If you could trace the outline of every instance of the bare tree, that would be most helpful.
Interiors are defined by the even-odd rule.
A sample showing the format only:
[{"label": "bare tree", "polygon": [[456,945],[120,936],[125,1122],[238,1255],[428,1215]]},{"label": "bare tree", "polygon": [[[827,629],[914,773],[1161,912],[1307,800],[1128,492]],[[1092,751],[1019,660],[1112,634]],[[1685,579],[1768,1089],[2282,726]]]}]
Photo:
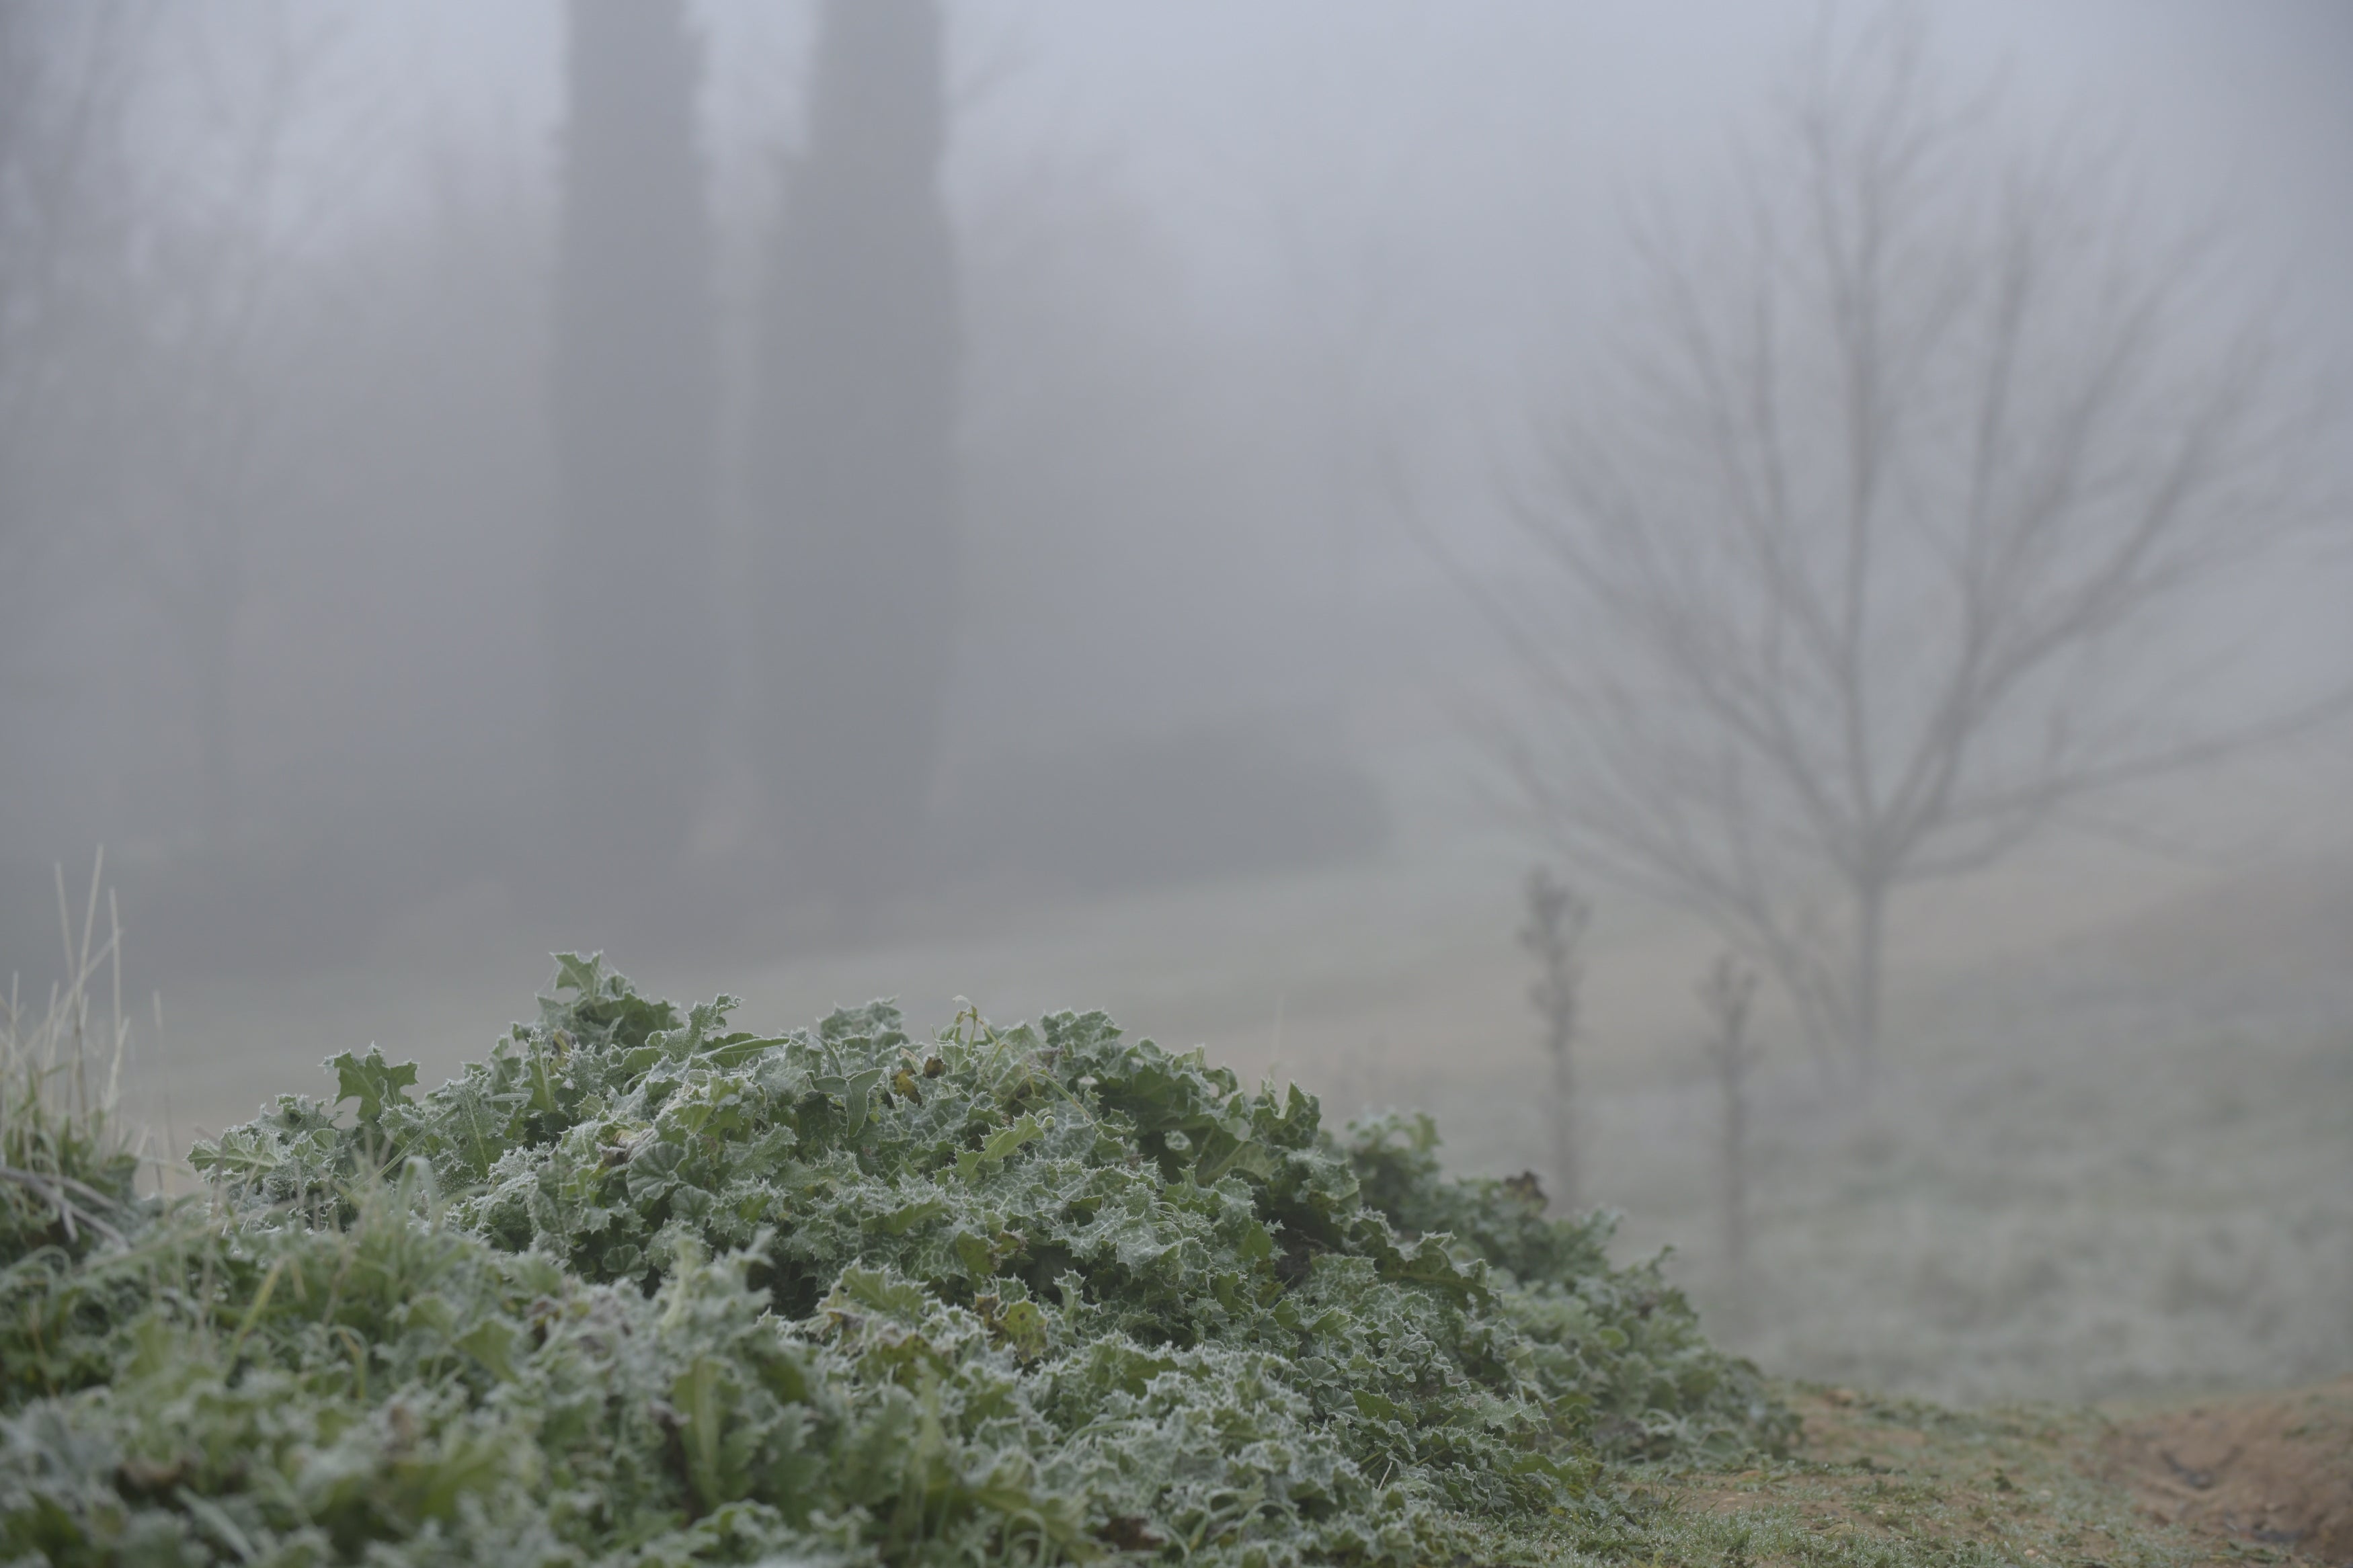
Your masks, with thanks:
[{"label": "bare tree", "polygon": [[1530,874],[1525,889],[1529,918],[1520,932],[1521,942],[1543,965],[1543,976],[1531,987],[1530,997],[1546,1026],[1543,1046],[1550,1063],[1551,1078],[1547,1105],[1553,1174],[1557,1203],[1565,1213],[1579,1207],[1581,1186],[1576,1122],[1577,1099],[1572,1047],[1578,1029],[1583,963],[1577,950],[1590,920],[1591,907],[1542,867]]},{"label": "bare tree", "polygon": [[1515,514],[1556,575],[1535,588],[1484,595],[1540,696],[1535,717],[1505,727],[1501,748],[1536,815],[1577,864],[1691,908],[1781,982],[1826,1058],[1841,1047],[1867,1082],[1880,1044],[1889,906],[1903,887],[1990,866],[2091,794],[2221,755],[2284,721],[2203,727],[2169,703],[2150,647],[2189,593],[2260,549],[2299,515],[2297,453],[2314,431],[2208,238],[2153,239],[2113,158],[2080,152],[2069,136],[2010,154],[1990,95],[1964,103],[1939,88],[1916,15],[1894,9],[1847,37],[1827,32],[1718,226],[1686,243],[1665,220],[1638,225],[1639,307],[1622,313],[1613,374],[1542,412],[1538,458],[1512,490]]},{"label": "bare tree", "polygon": [[1725,1257],[1736,1278],[1745,1273],[1748,1253],[1747,1079],[1757,1060],[1757,1047],[1747,1026],[1759,976],[1729,952],[1719,955],[1696,989],[1712,1025],[1705,1053],[1723,1100],[1719,1169],[1721,1214]]}]

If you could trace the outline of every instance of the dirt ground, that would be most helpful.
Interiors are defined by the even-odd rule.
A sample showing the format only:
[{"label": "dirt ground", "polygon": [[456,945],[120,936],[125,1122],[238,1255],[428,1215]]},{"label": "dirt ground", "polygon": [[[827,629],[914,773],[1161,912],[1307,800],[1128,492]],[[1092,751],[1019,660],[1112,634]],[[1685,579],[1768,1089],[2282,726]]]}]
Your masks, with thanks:
[{"label": "dirt ground", "polygon": [[2101,1473],[2126,1488],[2158,1519],[2219,1538],[2285,1546],[2310,1561],[2333,1564],[2353,1563],[2353,1376],[2302,1391],[2219,1399],[2135,1416],[2119,1423],[2104,1449]]},{"label": "dirt ground", "polygon": [[2032,1568],[2122,1568],[2126,1564],[2263,1563],[2337,1567],[2353,1563],[2353,1377],[2302,1390],[2131,1409],[2043,1406],[1966,1412],[1815,1384],[1788,1393],[1804,1421],[1803,1437],[1788,1463],[1730,1475],[1693,1477],[1664,1489],[1672,1503],[1717,1534],[1734,1531],[1732,1555],[1757,1563],[1955,1561],[1957,1549]]}]

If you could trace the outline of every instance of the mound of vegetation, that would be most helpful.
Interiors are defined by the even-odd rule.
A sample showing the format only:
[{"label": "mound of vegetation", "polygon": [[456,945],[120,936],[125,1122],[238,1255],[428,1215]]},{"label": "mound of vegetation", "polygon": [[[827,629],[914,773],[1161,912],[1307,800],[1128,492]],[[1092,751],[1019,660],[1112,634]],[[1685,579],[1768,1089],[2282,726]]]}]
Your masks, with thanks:
[{"label": "mound of vegetation", "polygon": [[1004,1563],[1400,1563],[1610,1533],[1622,1520],[1620,1463],[1719,1460],[1784,1443],[1791,1423],[1747,1365],[1715,1352],[1654,1268],[1612,1268],[1604,1220],[1548,1220],[1533,1183],[1447,1179],[1428,1120],[1377,1119],[1331,1136],[1309,1095],[1244,1090],[1230,1072],[1123,1038],[1103,1016],[1061,1014],[1000,1033],[972,1013],[920,1044],[881,1003],[776,1037],[727,1030],[730,998],[680,1013],[590,960],[563,959],[558,995],[455,1080],[419,1097],[413,1066],[341,1055],[333,1104],[297,1096],[194,1152],[215,1193],[174,1205],[85,1183],[100,1230],[19,1183],[0,1200],[0,1562]]}]

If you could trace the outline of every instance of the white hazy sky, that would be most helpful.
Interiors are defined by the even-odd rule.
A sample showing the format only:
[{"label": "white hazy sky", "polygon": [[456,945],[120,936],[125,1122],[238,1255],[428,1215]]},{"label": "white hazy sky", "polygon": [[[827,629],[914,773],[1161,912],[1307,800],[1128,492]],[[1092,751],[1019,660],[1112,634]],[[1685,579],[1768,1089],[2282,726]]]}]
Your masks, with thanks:
[{"label": "white hazy sky", "polygon": [[[1214,249],[1314,184],[1350,216],[1448,219],[1510,229],[1496,196],[1537,200],[1607,177],[1634,179],[1720,148],[1825,10],[1814,0],[947,0],[972,155],[1039,139],[1084,146],[1118,160],[1178,229]],[[2157,167],[2192,193],[2232,193],[2313,245],[2353,239],[2353,5],[2322,0],[1977,0],[1926,7],[1949,54],[1968,71],[2010,66],[2031,102],[2076,105],[2118,119]],[[437,119],[545,142],[557,113],[559,0],[409,0],[399,7],[353,8],[354,37],[401,74],[400,99]],[[704,0],[717,139],[732,148],[787,142],[809,0]]]},{"label": "white hazy sky", "polygon": [[[1201,302],[1239,320],[1368,283],[1400,297],[1427,353],[1492,371],[1557,313],[1588,307],[1610,264],[1624,197],[1716,171],[1823,16],[1855,17],[1869,7],[1799,0],[947,0],[960,113],[955,183],[967,201],[1044,157],[1105,169],[1186,258]],[[2329,0],[1972,0],[1926,6],[1943,51],[1965,81],[2006,71],[2022,111],[2075,113],[2129,146],[2158,205],[2231,219],[2250,265],[2300,300],[2316,333],[2353,353],[2353,2]],[[352,6],[350,43],[384,64],[394,143],[491,148],[524,174],[550,168],[559,102],[561,0],[406,0],[398,7]],[[764,193],[774,153],[790,145],[813,0],[702,0],[711,59],[710,139],[717,177],[730,192]]]},{"label": "white hazy sky", "polygon": [[[1182,261],[1194,310],[1229,333],[1318,310],[1345,336],[1376,297],[1383,341],[1365,344],[1421,430],[1495,428],[1560,331],[1607,310],[1626,198],[1716,176],[1824,16],[1855,20],[1870,6],[1793,0],[946,0],[958,120],[952,184],[968,206],[1043,162],[1081,163],[1110,181]],[[2003,73],[2017,113],[2073,116],[2124,144],[2158,213],[2225,217],[2252,289],[2284,300],[2298,340],[2353,366],[2353,0],[1974,0],[1926,6],[1942,55],[1964,85]],[[406,0],[398,7],[351,5],[349,39],[390,101],[377,118],[392,148],[484,149],[527,179],[552,173],[561,58],[562,0]],[[708,112],[715,182],[729,200],[765,201],[776,154],[791,147],[813,0],[700,0],[711,65]],[[2293,657],[2353,661],[2353,631]],[[2348,549],[2323,573],[2334,595],[2353,573]]]}]

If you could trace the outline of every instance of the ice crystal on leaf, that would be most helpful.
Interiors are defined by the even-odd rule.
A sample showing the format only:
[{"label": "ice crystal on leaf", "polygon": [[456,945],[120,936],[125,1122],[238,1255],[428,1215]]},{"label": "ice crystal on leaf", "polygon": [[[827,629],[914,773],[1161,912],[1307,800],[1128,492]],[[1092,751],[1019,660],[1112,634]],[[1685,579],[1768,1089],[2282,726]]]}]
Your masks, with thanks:
[{"label": "ice crystal on leaf", "polygon": [[971,1011],[926,1041],[881,1002],[776,1037],[729,1029],[730,997],[684,1010],[645,997],[595,959],[565,958],[554,997],[453,1081],[418,1095],[414,1066],[339,1055],[332,1104],[296,1096],[195,1151],[214,1201],[148,1208],[135,1236],[86,1255],[33,1247],[0,1270],[0,1347],[10,1367],[0,1428],[0,1554],[64,1562],[940,1563],[1398,1563],[1440,1560],[1496,1531],[1609,1530],[1616,1464],[1720,1457],[1783,1442],[1788,1425],[1749,1367],[1714,1350],[1653,1267],[1612,1268],[1604,1219],[1549,1219],[1526,1184],[1446,1177],[1428,1119],[1377,1118],[1334,1135],[1299,1089],[1247,1090],[1229,1070],[1124,1037],[1103,1014],[1060,1014],[1000,1031]]}]

